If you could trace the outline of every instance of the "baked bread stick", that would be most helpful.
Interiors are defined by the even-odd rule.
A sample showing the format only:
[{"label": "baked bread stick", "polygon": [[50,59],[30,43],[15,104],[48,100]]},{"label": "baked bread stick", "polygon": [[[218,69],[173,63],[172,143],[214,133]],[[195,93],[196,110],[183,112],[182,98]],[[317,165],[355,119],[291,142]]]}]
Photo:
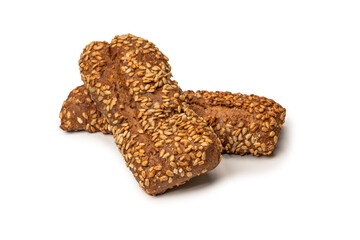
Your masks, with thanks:
[{"label": "baked bread stick", "polygon": [[72,90],[68,96],[68,97],[63,103],[61,111],[59,116],[61,120],[60,128],[65,131],[79,131],[84,130],[92,133],[101,131],[105,134],[110,134],[109,125],[105,117],[97,109],[95,104],[90,97],[88,90],[86,89],[84,85],[81,85]]},{"label": "baked bread stick", "polygon": [[150,195],[160,194],[173,187],[184,183],[193,177],[211,170],[217,166],[221,159],[221,144],[211,127],[208,126],[205,120],[192,111],[184,100],[185,98],[176,82],[170,80],[171,72],[167,57],[161,53],[154,44],[144,39],[129,34],[115,37],[110,44],[106,42],[93,42],[85,47],[79,61],[81,78],[98,111],[105,117],[109,125],[108,129],[114,137],[115,141],[127,164],[142,189]]},{"label": "baked bread stick", "polygon": [[279,134],[285,120],[286,109],[272,100],[254,95],[247,95],[238,93],[234,94],[227,92],[219,92],[197,91],[196,93],[192,91],[188,91],[184,94],[191,109],[206,120],[209,125],[213,127],[223,146],[223,152],[227,153],[243,155],[249,153],[256,156],[265,155],[270,155],[273,151],[277,143]]}]

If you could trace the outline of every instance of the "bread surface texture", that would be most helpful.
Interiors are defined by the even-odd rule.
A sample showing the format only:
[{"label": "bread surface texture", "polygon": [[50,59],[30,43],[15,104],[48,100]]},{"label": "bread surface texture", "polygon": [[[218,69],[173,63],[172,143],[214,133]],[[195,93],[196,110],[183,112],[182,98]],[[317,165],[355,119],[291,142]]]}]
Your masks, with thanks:
[{"label": "bread surface texture", "polygon": [[274,150],[278,140],[279,135],[285,120],[287,110],[273,100],[267,98],[254,95],[248,95],[237,93],[234,94],[230,92],[187,91],[184,93],[187,102],[198,115],[204,118],[207,122],[215,131],[223,146],[223,152],[227,153],[243,155],[249,153],[256,156],[265,155],[270,155]]}]

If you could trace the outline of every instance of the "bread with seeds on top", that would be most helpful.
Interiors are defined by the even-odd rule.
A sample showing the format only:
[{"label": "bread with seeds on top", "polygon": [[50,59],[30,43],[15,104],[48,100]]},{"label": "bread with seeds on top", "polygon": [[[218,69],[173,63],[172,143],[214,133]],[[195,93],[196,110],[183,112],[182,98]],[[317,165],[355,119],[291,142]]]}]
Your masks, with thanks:
[{"label": "bread with seeds on top", "polygon": [[247,95],[238,93],[234,94],[229,92],[219,92],[197,91],[196,93],[192,91],[183,92],[187,102],[192,110],[205,119],[210,126],[214,129],[223,146],[223,152],[242,155],[247,154],[251,154],[256,156],[265,155],[270,155],[274,150],[278,140],[279,135],[285,120],[286,109],[273,100],[267,98],[254,95]]},{"label": "bread with seeds on top", "polygon": [[109,125],[105,117],[98,111],[87,90],[84,85],[81,85],[72,90],[68,96],[68,97],[63,103],[59,116],[61,120],[60,128],[65,131],[79,131],[84,130],[92,133],[101,131],[105,134],[109,134],[110,132],[108,129]]},{"label": "bread with seeds on top", "polygon": [[214,169],[220,163],[222,146],[212,128],[207,125],[206,121],[191,110],[184,100],[185,98],[176,82],[170,80],[171,72],[167,57],[161,53],[154,44],[142,38],[130,34],[116,37],[109,43],[105,42],[93,42],[85,47],[79,61],[81,77],[87,90],[97,109],[106,119],[109,125],[109,129],[115,139],[116,143],[126,162],[140,186],[148,194],[155,195],[165,192],[166,190],[184,183],[194,177]]},{"label": "bread with seeds on top", "polygon": [[[190,108],[207,121],[208,125],[212,126],[215,132],[221,141],[224,153],[237,154],[241,155],[250,154],[258,156],[271,154],[275,148],[281,130],[285,120],[286,109],[271,99],[254,95],[248,95],[237,93],[224,92],[192,91],[184,91],[185,100],[189,105]],[[79,86],[72,91],[64,102],[60,115],[61,123],[60,127],[66,131],[76,131],[85,130],[89,132],[100,131],[104,133],[109,133],[107,121],[96,108],[89,96],[88,92],[84,86]]]}]

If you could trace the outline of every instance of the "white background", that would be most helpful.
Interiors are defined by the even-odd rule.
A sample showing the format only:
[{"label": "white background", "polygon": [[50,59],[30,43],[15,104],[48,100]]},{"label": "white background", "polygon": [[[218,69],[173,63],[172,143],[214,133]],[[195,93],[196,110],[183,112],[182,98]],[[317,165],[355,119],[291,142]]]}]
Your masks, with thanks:
[{"label": "white background", "polygon": [[[360,137],[358,85],[360,78],[360,1],[303,0],[299,1],[256,1],[177,1],[113,1],[70,1],[2,1],[0,8],[1,39],[1,91],[0,212],[0,239],[220,239],[360,239],[360,198],[359,194],[360,172]],[[224,155],[222,162],[215,170],[161,196],[153,197],[146,195],[138,186],[109,135],[82,133],[66,133],[59,129],[59,111],[70,90],[81,84],[77,61],[84,46],[94,40],[110,40],[116,35],[131,33],[153,41],[170,59],[174,77],[183,89],[229,90],[248,94],[252,93],[274,99],[287,109],[286,122],[279,139],[279,144],[272,157],[234,156]]]}]

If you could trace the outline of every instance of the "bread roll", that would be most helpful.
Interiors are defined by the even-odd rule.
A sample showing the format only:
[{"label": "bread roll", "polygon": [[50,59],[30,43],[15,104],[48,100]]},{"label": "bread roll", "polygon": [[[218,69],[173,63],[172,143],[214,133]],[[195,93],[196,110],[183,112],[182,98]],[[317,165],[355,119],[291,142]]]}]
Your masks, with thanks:
[{"label": "bread roll", "polygon": [[170,80],[171,72],[167,57],[161,53],[154,44],[144,39],[129,34],[115,37],[110,44],[106,42],[93,42],[86,46],[81,55],[79,62],[81,77],[87,90],[97,109],[105,118],[109,125],[108,129],[111,133],[128,166],[141,187],[150,195],[160,194],[173,187],[184,183],[193,177],[211,170],[217,166],[221,159],[221,144],[211,127],[208,126],[205,120],[192,111],[184,100],[185,98],[176,82]]}]

